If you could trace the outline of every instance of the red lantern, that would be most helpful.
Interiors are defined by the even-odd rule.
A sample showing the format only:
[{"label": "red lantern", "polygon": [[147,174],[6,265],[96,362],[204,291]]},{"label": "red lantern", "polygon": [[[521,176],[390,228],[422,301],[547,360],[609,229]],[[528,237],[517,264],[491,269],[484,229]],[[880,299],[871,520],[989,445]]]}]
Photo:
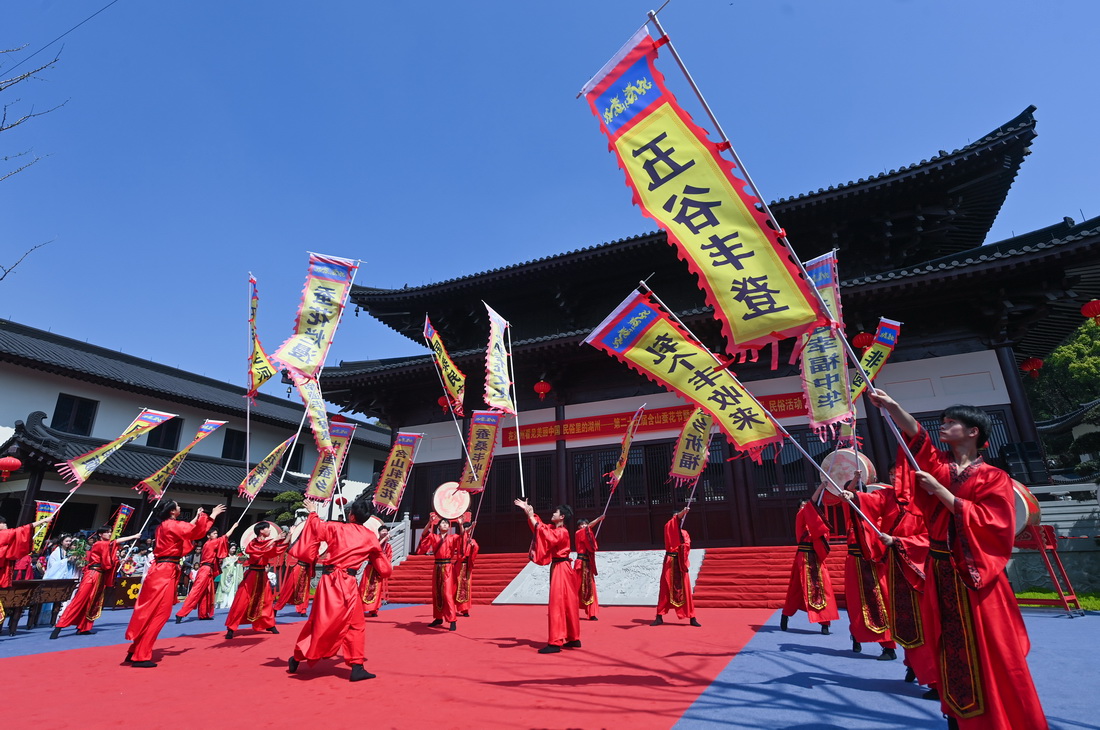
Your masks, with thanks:
[{"label": "red lantern", "polygon": [[336,505],[342,507],[347,503],[347,500],[343,495],[334,497],[334,501]]},{"label": "red lantern", "polygon": [[1038,379],[1040,370],[1044,364],[1042,359],[1033,357],[1025,359],[1021,364],[1020,369],[1029,374],[1033,379]]},{"label": "red lantern", "polygon": [[447,413],[450,408],[450,402],[448,396],[440,396],[437,401],[441,408],[443,413]]},{"label": "red lantern", "polygon": [[13,456],[6,456],[1,458],[0,459],[0,475],[3,481],[6,481],[11,472],[18,471],[22,466],[22,462],[17,458]]},{"label": "red lantern", "polygon": [[1081,314],[1086,317],[1093,319],[1096,324],[1100,325],[1100,300],[1094,299],[1080,307]]},{"label": "red lantern", "polygon": [[539,396],[539,400],[544,400],[547,394],[551,392],[552,388],[550,384],[543,380],[541,380],[534,384],[533,389]]},{"label": "red lantern", "polygon": [[860,332],[853,337],[851,342],[854,347],[861,350],[865,350],[874,344],[874,337],[872,334],[865,332]]}]

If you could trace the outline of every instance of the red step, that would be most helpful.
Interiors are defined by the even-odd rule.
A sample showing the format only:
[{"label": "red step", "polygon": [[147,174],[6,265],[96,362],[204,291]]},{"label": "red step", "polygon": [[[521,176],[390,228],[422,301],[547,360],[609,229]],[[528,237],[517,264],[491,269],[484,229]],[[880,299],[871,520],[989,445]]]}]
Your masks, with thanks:
[{"label": "red step", "polygon": [[[510,583],[529,561],[526,553],[495,553],[479,555],[475,560],[472,584],[472,603],[477,605],[490,604]],[[395,568],[390,580],[387,601],[391,603],[430,604],[432,593],[432,577],[434,569],[434,556],[412,555]]]},{"label": "red step", "polygon": [[[797,546],[755,546],[753,547],[707,548],[695,585],[693,595],[695,606],[701,608],[779,608],[783,605]],[[831,577],[839,608],[845,608],[843,590],[845,545],[834,545],[825,563]]]}]

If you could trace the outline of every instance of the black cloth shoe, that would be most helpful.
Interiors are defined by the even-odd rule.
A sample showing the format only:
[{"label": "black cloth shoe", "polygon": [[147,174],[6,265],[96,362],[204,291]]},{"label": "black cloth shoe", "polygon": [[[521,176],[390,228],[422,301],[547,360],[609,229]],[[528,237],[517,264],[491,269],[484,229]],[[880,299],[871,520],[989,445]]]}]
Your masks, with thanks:
[{"label": "black cloth shoe", "polygon": [[588,618],[591,621],[598,621],[598,617],[596,616],[592,616]]},{"label": "black cloth shoe", "polygon": [[856,653],[861,653],[862,649],[861,644],[853,638],[852,641],[852,651]]},{"label": "black cloth shoe", "polygon": [[548,644],[544,647],[538,650],[538,653],[543,654],[559,653],[563,650],[560,646]]},{"label": "black cloth shoe", "polygon": [[158,666],[157,663],[150,661],[138,661],[133,663],[132,661],[131,666],[135,668],[154,668]]},{"label": "black cloth shoe", "polygon": [[278,628],[273,626],[265,630],[266,632],[274,634],[278,634],[280,633],[278,629],[276,629]]},{"label": "black cloth shoe", "polygon": [[830,627],[828,623],[824,623],[821,627],[821,634],[825,635],[829,635],[830,633]]},{"label": "black cloth shoe", "polygon": [[690,625],[696,627],[701,627],[701,625],[697,619],[698,618],[692,617],[690,621]]},{"label": "black cloth shoe", "polygon": [[789,617],[785,615],[781,615],[780,627],[783,632],[788,630]]},{"label": "black cloth shoe", "polygon": [[889,648],[884,648],[881,654],[877,657],[877,661],[897,660],[896,650]]},{"label": "black cloth shoe", "polygon": [[62,627],[55,627],[52,631],[49,637],[50,640],[56,640],[59,636],[62,630]]},{"label": "black cloth shoe", "polygon": [[457,622],[450,622],[449,627],[449,631],[456,631],[457,629]]},{"label": "black cloth shoe", "polygon": [[235,633],[234,629],[227,629],[225,636],[225,639],[230,640],[228,639],[233,639]]},{"label": "black cloth shoe", "polygon": [[429,625],[431,627],[441,626],[443,622],[444,621],[440,618],[432,621]]},{"label": "black cloth shoe", "polygon": [[368,672],[362,664],[352,665],[352,669],[349,681],[354,682],[376,678],[375,674]]},{"label": "black cloth shoe", "polygon": [[79,629],[76,633],[76,635],[90,635],[94,633],[92,630],[79,631]]},{"label": "black cloth shoe", "polygon": [[468,611],[466,611],[459,614],[459,615],[463,617],[469,617],[470,615]]},{"label": "black cloth shoe", "polygon": [[570,648],[568,649],[577,648],[581,648],[582,645],[580,640],[578,639],[565,642],[563,645],[564,648]]},{"label": "black cloth shoe", "polygon": [[378,612],[376,611],[370,611],[365,615],[368,617],[376,617],[378,616]]},{"label": "black cloth shoe", "polygon": [[915,681],[916,677],[914,669],[911,667],[907,667],[904,680],[907,683],[911,683]]},{"label": "black cloth shoe", "polygon": [[655,619],[650,625],[653,626],[658,626],[663,624],[663,618],[662,616],[658,614]]},{"label": "black cloth shoe", "polygon": [[940,698],[937,688],[933,687],[921,695],[922,699],[938,701]]},{"label": "black cloth shoe", "polygon": [[214,620],[214,616],[209,616],[211,617],[199,617],[199,620],[207,621],[211,621]]},{"label": "black cloth shoe", "polygon": [[123,662],[125,664],[131,664],[133,661],[132,656],[132,652],[127,652],[126,657]]},{"label": "black cloth shoe", "polygon": [[288,673],[293,674],[297,672],[301,663],[293,656],[288,659]]},{"label": "black cloth shoe", "polygon": [[175,618],[175,623],[177,624],[181,624],[183,619],[183,617],[177,615]]}]

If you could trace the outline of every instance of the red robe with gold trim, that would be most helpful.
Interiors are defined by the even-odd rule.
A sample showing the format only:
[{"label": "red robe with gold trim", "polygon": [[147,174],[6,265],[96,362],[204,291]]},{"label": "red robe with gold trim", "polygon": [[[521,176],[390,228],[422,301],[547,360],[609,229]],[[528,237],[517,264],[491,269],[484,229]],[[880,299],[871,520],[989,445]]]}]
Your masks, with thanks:
[{"label": "red robe with gold trim", "polygon": [[831,549],[827,539],[832,530],[824,518],[823,509],[808,501],[796,512],[795,533],[799,544],[792,568],[787,594],[782,612],[783,616],[791,616],[799,610],[806,611],[811,623],[830,623],[840,618],[829,572],[823,564]]},{"label": "red robe with gold trim", "polygon": [[[961,471],[949,455],[938,450],[923,427],[909,442],[921,469],[930,473],[956,497],[954,515],[939,500],[911,481],[913,500],[926,518],[931,550],[923,604],[927,638],[936,651],[940,677],[939,691],[943,709],[958,720],[960,728],[1024,728],[1042,730],[1048,727],[1025,657],[1031,646],[1017,602],[1005,572],[1015,539],[1015,510],[1013,489],[1008,474],[980,459]],[[901,462],[898,471],[912,481],[907,462]]]},{"label": "red robe with gold trim", "polygon": [[373,563],[368,563],[365,567],[359,585],[360,592],[363,602],[363,611],[368,612],[377,612],[388,593],[389,574],[392,573],[392,557],[393,551],[392,546],[388,541],[381,546],[383,558],[386,564],[390,566],[390,570],[383,578],[383,572],[375,569]]},{"label": "red robe with gold trim", "polygon": [[152,661],[152,647],[159,633],[172,614],[172,607],[176,601],[180,570],[180,559],[191,551],[193,542],[203,538],[209,531],[213,521],[204,513],[199,515],[195,523],[169,519],[161,523],[156,529],[153,553],[155,560],[147,569],[126,633],[126,639],[132,642],[129,652],[135,662]]},{"label": "red robe with gold trim", "polygon": [[176,617],[184,617],[197,608],[199,619],[211,619],[214,614],[214,600],[216,588],[214,578],[220,573],[222,560],[228,556],[228,536],[222,536],[215,539],[206,539],[200,554],[200,565],[197,571],[190,590],[180,610],[176,612]]},{"label": "red robe with gold trim", "polygon": [[34,525],[28,524],[15,528],[7,529],[0,531],[0,588],[10,587],[12,583],[15,562],[31,553]]},{"label": "red robe with gold trim", "polygon": [[475,560],[479,552],[478,542],[464,532],[460,537],[453,564],[456,611],[460,613],[468,613],[472,602],[472,574]]},{"label": "red robe with gold trim", "polygon": [[422,537],[418,553],[431,552],[435,558],[432,582],[433,606],[433,619],[440,619],[448,623],[456,621],[457,617],[453,563],[454,556],[459,549],[460,535],[439,535],[432,532]]},{"label": "red robe with gold trim", "polygon": [[253,539],[245,548],[248,559],[244,577],[238,588],[226,620],[226,628],[236,630],[241,623],[251,623],[254,630],[261,631],[275,626],[275,616],[272,588],[267,575],[267,566],[287,551],[288,543],[284,540],[269,539]]},{"label": "red robe with gold trim", "polygon": [[579,589],[578,575],[569,561],[570,545],[570,536],[567,528],[544,523],[534,514],[535,525],[529,522],[533,535],[529,559],[539,565],[551,565],[548,607],[548,637],[547,644],[560,646],[569,641],[579,640],[580,629],[578,593]]},{"label": "red robe with gold trim", "polygon": [[599,605],[595,577],[598,573],[596,562],[596,554],[598,550],[598,546],[594,532],[587,525],[575,532],[577,558],[574,565],[579,581],[579,598],[580,608],[586,612],[588,618],[599,616]]},{"label": "red robe with gold trim", "polygon": [[365,560],[380,576],[388,578],[392,571],[375,534],[365,526],[354,522],[326,522],[311,512],[298,542],[308,548],[317,549],[322,541],[328,544],[323,558],[324,566],[318,583],[309,617],[303,626],[294,647],[294,659],[311,662],[341,654],[348,665],[363,664],[365,660],[365,624],[362,599],[355,575]]},{"label": "red robe with gold trim", "polygon": [[[873,531],[864,522],[857,512],[850,508],[846,500],[826,492],[823,502],[827,505],[842,504],[847,524],[847,554],[845,560],[844,586],[850,634],[855,641],[881,643],[890,649],[895,646],[891,639],[887,609],[888,594],[885,565],[870,558],[865,548],[868,535],[881,545]],[[855,492],[852,497],[857,507],[861,507],[866,494]]]},{"label": "red robe with gold trim", "polygon": [[656,615],[662,615],[673,609],[679,618],[693,618],[695,614],[689,572],[690,537],[687,531],[682,529],[680,518],[674,515],[664,526],[665,555],[662,570]]},{"label": "red robe with gold trim", "polygon": [[86,562],[79,586],[57,621],[54,628],[65,628],[75,624],[80,632],[90,631],[101,614],[105,590],[114,583],[114,577],[119,565],[117,541],[111,540],[99,540],[92,545],[85,554]]}]

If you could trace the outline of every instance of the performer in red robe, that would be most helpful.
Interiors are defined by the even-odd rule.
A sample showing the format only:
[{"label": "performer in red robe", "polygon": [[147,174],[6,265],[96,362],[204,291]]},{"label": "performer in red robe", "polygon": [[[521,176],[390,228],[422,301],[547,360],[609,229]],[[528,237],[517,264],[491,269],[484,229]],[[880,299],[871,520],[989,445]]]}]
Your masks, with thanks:
[{"label": "performer in red robe", "polygon": [[598,548],[595,534],[592,529],[604,520],[604,514],[591,521],[584,519],[578,520],[578,528],[575,534],[577,558],[574,567],[579,579],[579,600],[580,608],[585,611],[588,619],[593,621],[598,620],[599,606],[595,577],[598,573],[596,562],[596,555]]},{"label": "performer in red robe", "polygon": [[529,557],[531,561],[539,565],[551,565],[548,607],[548,644],[538,651],[543,654],[558,653],[564,648],[580,648],[579,591],[579,579],[570,562],[570,535],[564,523],[573,515],[569,505],[558,505],[551,517],[551,524],[543,523],[526,500],[516,499],[513,503],[526,512],[533,537]]},{"label": "performer in red robe", "polygon": [[[885,564],[887,581],[887,614],[892,638],[903,647],[907,683],[916,679],[922,684],[936,686],[938,679],[935,656],[926,641],[920,606],[925,585],[925,569],[928,553],[928,535],[922,514],[891,485],[859,495],[858,507],[878,526],[883,535],[879,537],[863,530],[861,547],[869,559]],[[891,482],[895,472],[891,468]]]},{"label": "performer in red robe", "polygon": [[10,587],[13,579],[15,563],[22,558],[30,555],[32,550],[33,534],[36,527],[52,520],[56,512],[35,522],[15,528],[9,529],[6,522],[0,517],[0,588]]},{"label": "performer in red robe", "polygon": [[472,523],[468,520],[469,512],[463,517],[462,528],[456,550],[453,564],[456,612],[461,616],[468,617],[472,601],[472,573],[475,561],[479,551],[479,545],[472,535]]},{"label": "performer in red robe", "polygon": [[929,643],[935,648],[939,667],[939,691],[942,705],[952,724],[960,728],[1024,728],[1042,730],[1048,726],[1025,659],[1030,643],[1015,596],[1004,571],[1015,541],[1015,499],[1010,477],[1004,471],[986,463],[977,449],[985,445],[992,423],[985,411],[971,406],[952,406],[942,413],[939,434],[948,451],[939,451],[915,418],[881,390],[870,395],[873,404],[887,409],[905,436],[921,470],[910,473],[908,462],[899,463],[899,481],[923,514],[928,529],[931,555],[922,606]]},{"label": "performer in red robe", "polygon": [[301,616],[307,615],[310,593],[311,582],[315,572],[317,556],[313,555],[311,560],[296,558],[297,552],[293,545],[283,560],[289,567],[283,573],[283,578],[280,582],[278,596],[274,603],[274,612],[276,613],[287,605],[294,605],[296,613]]},{"label": "performer in red robe", "polygon": [[323,540],[328,546],[323,558],[324,564],[309,617],[303,625],[288,665],[289,673],[296,673],[302,660],[311,663],[340,653],[352,670],[349,679],[353,682],[372,678],[376,675],[365,670],[365,624],[362,599],[355,576],[364,561],[383,578],[389,578],[392,569],[375,535],[365,524],[371,513],[371,498],[362,495],[348,506],[348,522],[323,522],[315,513],[320,503],[305,501],[310,514],[298,543],[305,549],[316,551]]},{"label": "performer in red robe", "polygon": [[847,523],[846,539],[847,543],[847,554],[845,562],[845,593],[852,650],[857,653],[862,652],[862,642],[874,642],[880,644],[882,650],[878,660],[896,660],[896,644],[891,637],[887,609],[886,564],[871,559],[863,546],[867,543],[867,534],[876,535],[850,505],[860,508],[865,493],[852,491],[849,487],[844,489],[842,498],[827,492],[824,499],[826,505],[843,504]]},{"label": "performer in red robe", "polygon": [[58,638],[62,629],[76,624],[78,635],[90,634],[95,621],[100,617],[106,588],[114,585],[114,578],[119,566],[118,545],[140,538],[140,533],[116,540],[111,540],[112,527],[105,526],[96,531],[91,538],[91,544],[84,557],[85,565],[79,586],[58,619],[50,636],[50,640]]},{"label": "performer in red robe", "polygon": [[[451,522],[433,513],[422,537],[417,551],[421,554],[432,553],[435,557],[435,564],[433,574],[433,620],[429,626],[441,626],[446,621],[449,625],[449,630],[453,631],[457,629],[457,611],[455,601],[455,589],[453,565],[454,556],[459,549],[462,538],[461,534],[448,535]],[[461,525],[456,527],[461,532]]]},{"label": "performer in red robe", "polygon": [[803,502],[796,516],[795,533],[798,543],[780,623],[781,630],[787,631],[789,618],[799,610],[807,612],[810,622],[821,624],[821,634],[829,634],[832,621],[840,619],[829,573],[823,564],[830,551],[828,540],[831,529],[824,516],[824,508],[818,504],[825,487],[823,483],[815,491],[810,500]]},{"label": "performer in red robe", "polygon": [[386,524],[379,527],[378,537],[381,547],[384,560],[389,569],[384,578],[381,572],[375,569],[373,563],[368,563],[365,567],[359,585],[364,611],[367,616],[376,617],[383,601],[386,597],[388,589],[389,575],[392,571],[392,546],[389,541],[390,529]]},{"label": "performer in red robe", "polygon": [[690,534],[681,526],[691,506],[688,506],[675,514],[665,525],[664,532],[665,556],[662,568],[660,587],[655,620],[649,625],[656,626],[663,624],[663,614],[674,608],[679,619],[689,618],[692,626],[701,626],[695,616],[689,570]]},{"label": "performer in red robe", "polygon": [[215,577],[221,573],[221,561],[229,555],[229,538],[240,523],[235,523],[225,535],[219,536],[217,528],[212,528],[209,532],[200,553],[200,564],[197,570],[190,590],[181,608],[175,615],[177,625],[181,623],[184,617],[197,608],[199,620],[214,620]]},{"label": "performer in red robe", "polygon": [[171,616],[176,597],[182,557],[191,551],[193,542],[204,537],[215,519],[226,510],[224,504],[215,505],[209,518],[200,507],[191,523],[177,520],[180,510],[177,502],[169,500],[163,503],[154,516],[154,561],[145,573],[135,607],[126,631],[126,639],[131,642],[125,661],[134,667],[149,668],[157,666],[152,660],[152,647],[160,631]]},{"label": "performer in red robe", "polygon": [[277,634],[272,588],[267,576],[267,566],[288,551],[288,533],[283,533],[277,538],[271,538],[273,529],[272,522],[260,521],[253,528],[256,537],[243,548],[248,558],[244,577],[235,595],[226,620],[226,639],[232,639],[241,622],[251,623],[254,630]]}]

